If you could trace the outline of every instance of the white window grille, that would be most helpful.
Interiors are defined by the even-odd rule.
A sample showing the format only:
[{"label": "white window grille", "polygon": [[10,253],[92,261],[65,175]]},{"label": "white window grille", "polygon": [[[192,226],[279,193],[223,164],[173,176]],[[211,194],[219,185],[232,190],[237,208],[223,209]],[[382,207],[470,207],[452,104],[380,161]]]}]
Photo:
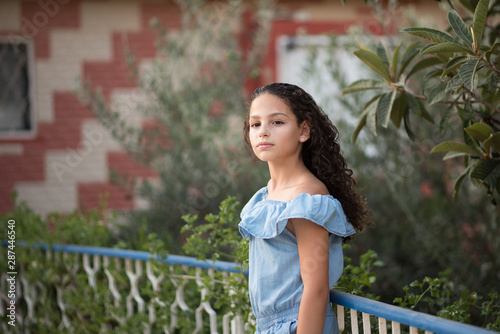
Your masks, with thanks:
[{"label": "white window grille", "polygon": [[35,127],[33,107],[34,103],[34,81],[33,77],[34,67],[34,56],[32,40],[21,38],[13,38],[0,36],[0,138],[31,136],[35,133]]}]

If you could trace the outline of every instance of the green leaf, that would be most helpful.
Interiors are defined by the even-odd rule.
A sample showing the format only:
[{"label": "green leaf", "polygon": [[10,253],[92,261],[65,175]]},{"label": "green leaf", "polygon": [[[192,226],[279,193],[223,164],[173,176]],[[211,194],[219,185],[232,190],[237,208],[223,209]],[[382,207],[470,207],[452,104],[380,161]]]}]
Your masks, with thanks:
[{"label": "green leaf", "polygon": [[442,82],[432,88],[427,97],[428,99],[428,104],[431,105],[442,100],[448,95],[447,91],[446,87],[447,89],[448,82]]},{"label": "green leaf", "polygon": [[390,53],[386,45],[382,40],[380,43],[378,43],[376,51],[378,56],[379,56],[387,68],[389,68],[390,64],[389,61],[389,57]]},{"label": "green leaf", "polygon": [[366,123],[367,116],[366,113],[363,113],[360,118],[356,127],[353,133],[352,140],[353,143],[355,143],[359,134],[364,127],[365,127]]},{"label": "green leaf", "polygon": [[480,58],[474,58],[470,60],[467,63],[463,64],[459,71],[459,74],[464,83],[465,86],[468,90],[473,91],[477,88],[478,79],[476,75],[477,68],[480,62]]},{"label": "green leaf", "polygon": [[380,103],[380,99],[386,94],[382,94],[377,97],[372,99],[368,105],[367,106],[367,125],[369,130],[376,136],[377,136],[376,124],[377,120],[377,112],[378,104]]},{"label": "green leaf", "polygon": [[482,155],[481,154],[471,147],[465,144],[456,142],[448,141],[439,144],[434,147],[431,151],[431,153],[446,152],[451,151],[464,153],[475,156],[479,157]]},{"label": "green leaf", "polygon": [[405,51],[402,58],[401,66],[399,76],[404,73],[407,67],[414,58],[419,52],[419,44],[420,43],[416,42],[412,44],[411,44]]},{"label": "green leaf", "polygon": [[365,50],[369,50],[369,48],[365,45],[359,41],[358,40],[356,41],[357,43],[361,48],[361,49]]},{"label": "green leaf", "polygon": [[454,43],[459,44],[459,41],[458,41],[448,34],[435,29],[420,27],[416,27],[412,28],[407,28],[400,31],[402,31],[421,38],[426,39],[434,43],[439,43],[450,42]]},{"label": "green leaf", "polygon": [[445,154],[445,155],[442,159],[442,160],[446,160],[454,158],[459,157],[466,155],[466,153],[456,152],[450,151]]},{"label": "green leaf", "polygon": [[466,44],[470,47],[472,47],[473,40],[472,35],[470,30],[459,15],[455,10],[451,10],[448,14],[448,20],[452,28],[457,35],[459,37],[466,42]]},{"label": "green leaf", "polygon": [[498,168],[500,165],[500,160],[494,159],[487,159],[485,160],[480,160],[473,168],[470,174],[470,177],[476,179],[487,181],[488,183],[497,184],[493,181],[499,178],[500,174],[500,168]]},{"label": "green leaf", "polygon": [[441,136],[443,136],[447,126],[453,109],[453,105],[450,105],[445,112],[442,117],[439,126],[439,132]]},{"label": "green leaf", "polygon": [[470,126],[464,129],[469,136],[474,140],[478,142],[482,142],[494,134],[494,132],[491,127],[486,124],[482,123],[475,123]]},{"label": "green leaf", "polygon": [[484,30],[488,13],[489,0],[480,0],[475,9],[472,26],[473,34],[473,48],[476,53],[478,51],[481,44],[482,37]]},{"label": "green leaf", "polygon": [[396,80],[397,81],[399,77],[398,68],[398,63],[400,47],[401,47],[401,41],[398,46],[396,48],[393,54],[391,65],[389,68],[389,71]]},{"label": "green leaf", "polygon": [[360,91],[376,89],[387,88],[388,87],[386,83],[382,81],[378,80],[368,79],[362,79],[354,82],[342,91],[342,94],[347,94]]},{"label": "green leaf", "polygon": [[498,152],[500,152],[500,133],[496,133],[484,141],[483,146],[484,149],[487,154],[490,154],[491,150],[491,148],[493,148]]},{"label": "green leaf", "polygon": [[458,199],[458,193],[461,185],[463,181],[468,174],[470,170],[470,167],[468,167],[457,179],[455,182],[454,189],[454,200],[457,201]]},{"label": "green leaf", "polygon": [[[410,119],[410,112],[406,111],[404,114],[404,124],[405,130],[408,136],[412,141],[415,140],[416,137],[414,133],[411,128]],[[409,94],[408,96],[410,96]]]},{"label": "green leaf", "polygon": [[454,54],[438,53],[434,55],[441,60],[441,62],[446,64],[447,63],[450,61],[451,57]]},{"label": "green leaf", "polygon": [[406,94],[399,94],[394,101],[390,117],[391,117],[391,120],[395,127],[399,129],[404,115],[408,105],[406,99]]},{"label": "green leaf", "polygon": [[441,60],[435,57],[430,57],[422,60],[418,62],[411,69],[406,77],[406,80],[411,76],[417,72],[432,66],[437,65],[442,63]]},{"label": "green leaf", "polygon": [[466,48],[459,44],[455,43],[447,42],[443,42],[445,43],[435,44],[422,50],[421,55],[430,54],[452,53],[465,53],[474,54],[472,51]]},{"label": "green leaf", "polygon": [[412,95],[410,94],[406,94],[406,98],[408,106],[410,111],[420,117],[422,117],[431,123],[434,123],[434,119],[432,117],[416,98]]},{"label": "green leaf", "polygon": [[448,81],[446,88],[446,92],[449,93],[454,94],[458,93],[459,89],[464,85],[464,83],[460,76],[461,75],[455,75],[452,79]]},{"label": "green leaf", "polygon": [[377,106],[377,117],[381,125],[386,129],[388,125],[391,117],[392,108],[397,94],[397,90],[394,89],[391,93],[387,93],[382,96]]},{"label": "green leaf", "polygon": [[368,50],[360,49],[353,53],[361,60],[376,73],[388,82],[391,82],[392,80],[389,73],[387,68],[382,60],[379,56]]},{"label": "green leaf", "polygon": [[445,66],[443,70],[443,75],[445,75],[453,71],[469,60],[469,57],[467,56],[457,56],[459,57],[452,58]]},{"label": "green leaf", "polygon": [[[353,143],[356,141],[359,134],[365,125],[367,125],[369,129],[375,136],[377,135],[376,130],[376,110],[378,102],[382,95],[383,94],[375,95],[371,100],[366,103],[364,108],[361,114],[360,119],[354,131],[352,139]],[[366,121],[373,116],[375,119],[368,122]]]}]

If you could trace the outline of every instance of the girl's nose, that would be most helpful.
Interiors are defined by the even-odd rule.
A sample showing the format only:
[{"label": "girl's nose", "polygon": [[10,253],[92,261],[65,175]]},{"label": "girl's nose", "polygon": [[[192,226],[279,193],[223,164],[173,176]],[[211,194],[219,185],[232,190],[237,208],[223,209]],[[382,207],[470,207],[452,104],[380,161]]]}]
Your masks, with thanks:
[{"label": "girl's nose", "polygon": [[259,137],[268,137],[269,133],[267,126],[261,125],[259,133]]}]

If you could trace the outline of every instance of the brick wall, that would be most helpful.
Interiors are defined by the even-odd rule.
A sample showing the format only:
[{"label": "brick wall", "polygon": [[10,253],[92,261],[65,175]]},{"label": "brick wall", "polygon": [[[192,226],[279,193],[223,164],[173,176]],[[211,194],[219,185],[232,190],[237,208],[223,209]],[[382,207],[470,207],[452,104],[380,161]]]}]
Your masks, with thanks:
[{"label": "brick wall", "polygon": [[[10,197],[12,190],[17,190],[19,199],[24,200],[36,211],[46,215],[51,211],[68,212],[78,208],[89,209],[97,206],[102,195],[107,192],[109,208],[126,209],[137,207],[140,201],[125,189],[111,183],[109,175],[112,169],[135,176],[155,178],[155,172],[131,160],[105,129],[100,126],[91,113],[75,96],[76,78],[85,79],[100,87],[107,98],[130,108],[129,121],[141,121],[140,116],[135,114],[132,106],[137,93],[125,61],[124,50],[125,45],[134,53],[137,60],[146,63],[155,56],[155,34],[149,27],[150,18],[157,17],[164,24],[174,28],[179,25],[178,8],[170,2],[159,0],[0,0],[0,35],[8,36],[13,34],[33,39],[35,52],[35,107],[36,130],[34,138],[10,139],[0,138],[0,212],[6,212],[14,207]],[[373,17],[360,0],[348,0],[349,6],[343,8],[340,3],[316,1],[279,1],[280,13],[273,25],[264,74],[260,80],[249,82],[249,90],[260,84],[276,80],[276,60],[275,47],[276,39],[282,34],[335,32],[342,33],[352,24],[362,22],[373,23]],[[242,25],[251,25],[251,17],[246,17]],[[429,1],[408,1],[426,5]]]},{"label": "brick wall", "polygon": [[0,35],[9,36],[16,35],[33,39],[35,52],[35,80],[36,97],[35,101],[36,133],[34,138],[12,139],[0,139],[0,212],[6,212],[14,207],[9,194],[16,189],[19,199],[27,201],[32,208],[43,214],[53,211],[68,212],[77,208],[87,209],[97,206],[102,195],[108,193],[108,204],[110,208],[127,209],[137,207],[137,201],[129,191],[111,183],[109,177],[110,169],[141,177],[155,177],[155,173],[145,166],[141,166],[126,155],[105,129],[101,127],[92,114],[76,97],[74,93],[77,78],[88,80],[94,85],[101,87],[106,97],[111,101],[119,101],[125,106],[133,96],[134,88],[124,56],[124,47],[128,46],[140,62],[155,57],[154,34],[148,23],[153,16],[159,17],[163,23],[173,27],[178,25],[178,10],[173,4],[166,2],[58,0],[21,1],[2,0],[0,4]]}]

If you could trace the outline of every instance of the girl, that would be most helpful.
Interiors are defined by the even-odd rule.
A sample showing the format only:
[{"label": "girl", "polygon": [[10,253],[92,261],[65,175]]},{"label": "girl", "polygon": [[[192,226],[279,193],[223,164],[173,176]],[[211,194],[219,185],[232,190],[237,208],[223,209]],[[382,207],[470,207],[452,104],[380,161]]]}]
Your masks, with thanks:
[{"label": "girl", "polygon": [[257,323],[256,334],[293,333],[305,334],[326,333],[339,333],[335,315],[329,302],[329,290],[340,277],[343,265],[342,240],[361,230],[368,223],[370,214],[365,207],[364,198],[355,191],[355,183],[352,174],[340,152],[337,129],[309,94],[297,86],[283,83],[274,83],[255,90],[251,98],[249,112],[245,120],[244,131],[245,140],[259,159],[268,163],[271,178],[267,184],[254,195],[242,210],[239,228],[243,237],[250,237],[249,264],[249,290],[252,307]]}]

